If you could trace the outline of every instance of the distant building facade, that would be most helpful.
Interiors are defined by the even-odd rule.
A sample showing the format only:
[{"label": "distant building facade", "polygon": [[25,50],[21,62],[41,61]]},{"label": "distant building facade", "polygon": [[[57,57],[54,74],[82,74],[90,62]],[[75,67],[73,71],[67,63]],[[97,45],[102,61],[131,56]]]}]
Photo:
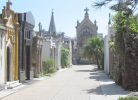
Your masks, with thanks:
[{"label": "distant building facade", "polygon": [[32,66],[34,70],[34,77],[39,77],[39,74],[40,76],[43,72],[42,61],[42,52],[43,42],[43,38],[42,33],[43,35],[42,29],[42,25],[43,24],[39,23],[39,31],[38,32],[34,32],[33,36],[32,45],[32,55],[33,53],[32,58]]},{"label": "distant building facade", "polygon": [[61,49],[62,39],[62,35],[58,34],[57,35],[56,28],[54,18],[54,14],[52,10],[51,20],[50,21],[49,30],[44,32],[43,37],[44,35],[43,41],[42,56],[42,62],[46,62],[48,59],[52,59],[53,60],[55,64],[55,68],[57,69],[61,69]]},{"label": "distant building facade", "polygon": [[32,41],[33,29],[35,25],[35,23],[34,18],[31,12],[27,12],[25,13],[18,13],[19,22],[20,24],[19,39],[19,72],[20,76],[19,74],[20,81],[31,80],[29,79],[33,78],[32,71],[33,71],[32,66]]},{"label": "distant building facade", "polygon": [[89,9],[86,8],[85,10],[85,14],[84,18],[82,22],[77,21],[76,32],[77,36],[76,40],[77,44],[77,48],[75,53],[77,53],[77,56],[74,58],[72,59],[76,60],[76,63],[79,64],[86,64],[91,63],[87,60],[89,59],[86,59],[83,55],[83,50],[87,42],[88,38],[97,36],[97,32],[98,28],[96,22],[96,20],[93,24],[92,22],[89,18],[89,14],[88,13]]},{"label": "distant building facade", "polygon": [[69,37],[64,35],[63,38],[62,42],[63,40],[62,45],[63,47],[69,50],[69,57],[68,58],[69,66],[73,65],[72,64],[72,39]]}]

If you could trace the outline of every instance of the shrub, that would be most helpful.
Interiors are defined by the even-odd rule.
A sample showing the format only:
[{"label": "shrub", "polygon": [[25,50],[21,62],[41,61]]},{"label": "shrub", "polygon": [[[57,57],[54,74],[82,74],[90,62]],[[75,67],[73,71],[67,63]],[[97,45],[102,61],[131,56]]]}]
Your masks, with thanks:
[{"label": "shrub", "polygon": [[61,64],[62,68],[64,68],[68,66],[69,64],[69,50],[63,47],[61,49]]},{"label": "shrub", "polygon": [[138,100],[138,97],[127,97],[125,98],[120,98],[117,100]]},{"label": "shrub", "polygon": [[54,61],[51,59],[50,59],[45,62],[43,62],[43,68],[44,74],[53,73],[55,72]]}]

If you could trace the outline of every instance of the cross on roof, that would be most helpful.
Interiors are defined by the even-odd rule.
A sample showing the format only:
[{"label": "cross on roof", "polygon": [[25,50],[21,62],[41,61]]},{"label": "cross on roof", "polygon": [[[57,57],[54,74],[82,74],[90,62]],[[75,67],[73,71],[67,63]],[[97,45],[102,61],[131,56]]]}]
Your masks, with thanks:
[{"label": "cross on roof", "polygon": [[87,8],[83,10],[86,11],[85,16],[85,18],[89,18],[89,14],[88,13],[89,9]]},{"label": "cross on roof", "polygon": [[90,10],[87,8],[83,10],[87,12],[86,13]]}]

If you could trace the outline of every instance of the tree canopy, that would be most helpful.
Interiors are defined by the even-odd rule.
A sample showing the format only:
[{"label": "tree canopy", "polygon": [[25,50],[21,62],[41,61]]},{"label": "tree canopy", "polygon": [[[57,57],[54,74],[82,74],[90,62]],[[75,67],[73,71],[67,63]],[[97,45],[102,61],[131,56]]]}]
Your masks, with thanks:
[{"label": "tree canopy", "polygon": [[88,58],[89,59],[94,58],[92,57],[96,58],[96,60],[99,70],[100,68],[100,58],[103,58],[101,57],[103,53],[103,43],[102,39],[101,39],[97,37],[92,37],[94,38],[89,38],[86,45],[84,49],[84,56]]}]

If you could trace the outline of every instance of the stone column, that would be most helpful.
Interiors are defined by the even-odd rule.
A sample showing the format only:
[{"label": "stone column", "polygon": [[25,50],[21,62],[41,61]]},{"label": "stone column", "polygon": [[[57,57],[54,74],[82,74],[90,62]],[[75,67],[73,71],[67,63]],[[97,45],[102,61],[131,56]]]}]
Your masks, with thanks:
[{"label": "stone column", "polygon": [[[2,45],[1,52],[0,50],[1,54],[1,56],[0,54],[1,58],[0,71],[0,85],[5,83],[5,71],[4,73],[5,69],[4,71],[5,67],[5,35],[2,35],[2,37],[0,41],[1,41]],[[2,33],[1,32],[1,34],[2,34]]]},{"label": "stone column", "polygon": [[71,40],[68,41],[70,42],[69,45],[70,54],[69,57],[70,55],[69,61],[70,59],[70,66],[72,66],[72,44]]},{"label": "stone column", "polygon": [[104,70],[106,74],[109,74],[109,36],[107,34],[104,38]]}]

